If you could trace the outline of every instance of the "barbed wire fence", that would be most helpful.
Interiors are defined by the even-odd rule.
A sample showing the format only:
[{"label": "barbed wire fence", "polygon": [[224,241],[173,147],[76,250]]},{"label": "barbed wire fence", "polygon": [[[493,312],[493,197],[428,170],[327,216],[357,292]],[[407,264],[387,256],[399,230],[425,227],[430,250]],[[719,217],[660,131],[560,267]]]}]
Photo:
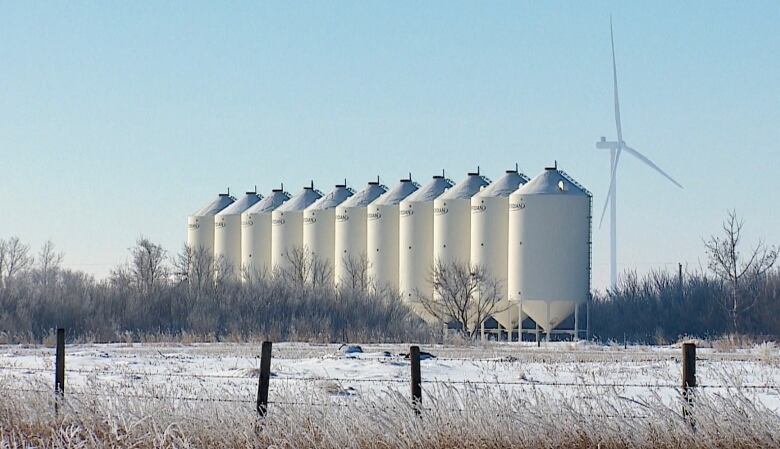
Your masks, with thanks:
[{"label": "barbed wire fence", "polygon": [[[683,416],[689,419],[690,409],[693,405],[696,389],[707,389],[770,391],[780,394],[780,385],[766,384],[698,384],[696,378],[696,348],[694,343],[684,343],[680,358],[652,358],[651,362],[681,361],[682,368],[681,384],[640,382],[541,381],[533,380],[480,380],[424,379],[421,375],[419,346],[411,346],[407,356],[411,369],[409,379],[382,379],[280,375],[271,373],[271,342],[263,342],[260,369],[253,369],[257,376],[249,377],[245,375],[183,372],[166,373],[125,370],[113,371],[74,368],[65,369],[65,353],[64,330],[58,328],[54,370],[55,378],[54,387],[55,411],[59,411],[59,405],[65,396],[65,374],[93,375],[122,375],[143,378],[229,379],[245,381],[258,378],[258,389],[256,397],[207,397],[188,395],[127,393],[68,390],[68,396],[125,399],[254,404],[260,417],[266,417],[270,406],[315,407],[350,407],[355,405],[345,402],[321,402],[269,399],[270,383],[299,382],[311,383],[320,382],[363,384],[410,385],[411,406],[417,414],[430,409],[422,406],[422,384],[445,387],[463,386],[520,387],[528,388],[545,387],[563,387],[602,389],[635,388],[674,389],[683,400]],[[52,373],[52,368],[12,366],[0,366],[0,372],[4,371],[28,373]],[[42,394],[52,394],[51,389],[4,386],[3,391]],[[480,361],[514,362],[518,359],[494,359],[440,358],[436,360],[473,362]],[[642,414],[606,416],[613,418],[643,419],[650,417]],[[468,409],[450,408],[449,412],[468,413]]]}]

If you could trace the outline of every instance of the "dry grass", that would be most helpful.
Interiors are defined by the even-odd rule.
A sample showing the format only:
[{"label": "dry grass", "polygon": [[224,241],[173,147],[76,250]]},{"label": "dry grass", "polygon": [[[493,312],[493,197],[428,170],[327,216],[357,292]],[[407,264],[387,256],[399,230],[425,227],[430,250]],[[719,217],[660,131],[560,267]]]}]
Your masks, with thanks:
[{"label": "dry grass", "polygon": [[682,402],[664,400],[660,393],[640,402],[624,399],[617,390],[595,390],[583,387],[568,395],[546,394],[536,390],[519,393],[498,388],[470,388],[466,390],[435,386],[426,388],[422,416],[416,416],[409,404],[405,389],[375,395],[346,397],[311,387],[276,399],[264,421],[258,418],[251,402],[204,402],[167,399],[118,398],[96,392],[94,396],[69,396],[56,415],[51,394],[6,390],[0,406],[0,446],[4,448],[39,447],[83,448],[88,447],[179,448],[187,447],[280,448],[320,447],[327,448],[520,448],[543,447],[580,448],[735,448],[780,447],[780,415],[752,401],[738,390],[722,395],[699,392],[692,414],[696,424],[695,432],[682,416]]}]

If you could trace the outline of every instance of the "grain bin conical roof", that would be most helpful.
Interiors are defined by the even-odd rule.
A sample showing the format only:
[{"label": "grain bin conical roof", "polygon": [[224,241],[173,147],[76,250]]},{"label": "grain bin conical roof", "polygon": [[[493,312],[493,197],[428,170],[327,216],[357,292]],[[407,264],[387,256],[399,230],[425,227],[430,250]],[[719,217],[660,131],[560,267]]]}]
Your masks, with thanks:
[{"label": "grain bin conical roof", "polygon": [[527,176],[517,170],[507,170],[504,175],[478,192],[475,196],[480,197],[507,197],[522,185],[526,184],[530,180]]},{"label": "grain bin conical roof", "polygon": [[267,196],[246,210],[245,212],[250,214],[271,212],[283,204],[290,199],[290,194],[280,189],[274,189],[271,194]]},{"label": "grain bin conical roof", "polygon": [[454,183],[451,180],[440,175],[433,176],[432,180],[407,197],[404,201],[411,202],[431,202],[441,195],[445,190],[452,187]]},{"label": "grain bin conical roof", "polygon": [[467,177],[448,189],[440,196],[436,199],[448,200],[457,199],[469,199],[481,190],[481,188],[490,184],[490,180],[478,173],[468,173]]},{"label": "grain bin conical roof", "polygon": [[553,194],[576,195],[591,196],[590,192],[588,191],[564,172],[555,168],[546,168],[544,172],[534,178],[519,188],[516,192],[522,194]]},{"label": "grain bin conical roof", "polygon": [[335,208],[354,194],[354,190],[346,186],[346,184],[337,184],[333,190],[310,205],[307,209],[318,210],[323,210]]},{"label": "grain bin conical roof", "polygon": [[365,207],[371,203],[386,192],[387,192],[387,187],[376,182],[372,181],[362,190],[351,196],[339,205],[342,207]]},{"label": "grain bin conical roof", "polygon": [[235,202],[235,198],[227,194],[219,194],[217,198],[214,199],[202,207],[192,214],[194,216],[203,216],[214,215],[216,214],[234,202]]},{"label": "grain bin conical roof", "polygon": [[226,207],[216,214],[217,216],[234,215],[239,215],[257,203],[262,200],[262,196],[257,194],[256,192],[247,192],[244,196]]},{"label": "grain bin conical roof", "polygon": [[306,187],[301,191],[276,209],[278,211],[282,212],[299,211],[303,210],[322,197],[323,195],[321,191],[314,189],[313,185]]},{"label": "grain bin conical roof", "polygon": [[376,206],[397,205],[420,188],[419,184],[411,180],[411,176],[407,179],[402,179],[384,194],[375,200],[372,204]]}]

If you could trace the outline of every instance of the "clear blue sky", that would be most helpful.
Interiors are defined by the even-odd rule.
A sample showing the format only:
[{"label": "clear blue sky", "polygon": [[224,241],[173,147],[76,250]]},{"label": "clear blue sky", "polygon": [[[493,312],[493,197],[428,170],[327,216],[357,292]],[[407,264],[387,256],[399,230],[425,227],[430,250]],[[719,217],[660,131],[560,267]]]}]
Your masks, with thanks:
[{"label": "clear blue sky", "polygon": [[[456,180],[479,164],[484,174],[495,178],[516,162],[531,176],[555,160],[594,193],[594,214],[598,216],[608,188],[609,156],[593,146],[601,134],[614,139],[608,16],[614,17],[625,139],[672,174],[686,187],[681,191],[636,160],[624,156],[619,176],[619,255],[622,268],[675,267],[678,260],[695,269],[704,261],[701,237],[716,231],[727,209],[734,207],[745,220],[748,237],[780,243],[780,218],[776,198],[780,188],[780,2],[762,2],[248,2],[0,2],[0,237],[18,236],[36,247],[50,238],[66,253],[66,265],[103,275],[126,258],[127,249],[141,233],[175,252],[186,239],[186,216],[228,185],[234,193],[257,187],[264,193],[281,183],[294,192],[311,178],[324,191],[345,177],[357,188],[378,174],[388,185],[410,171],[420,181],[443,169]],[[604,287],[608,278],[608,229],[594,227],[594,285]]]}]

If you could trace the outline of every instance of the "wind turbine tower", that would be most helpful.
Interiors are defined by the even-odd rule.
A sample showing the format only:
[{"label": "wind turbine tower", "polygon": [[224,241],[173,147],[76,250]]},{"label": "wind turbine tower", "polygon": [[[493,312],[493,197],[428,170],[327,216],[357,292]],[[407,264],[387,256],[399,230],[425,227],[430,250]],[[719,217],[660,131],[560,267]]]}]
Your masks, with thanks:
[{"label": "wind turbine tower", "polygon": [[617,246],[616,177],[617,170],[621,154],[624,151],[640,160],[661,174],[678,187],[682,189],[681,185],[648,158],[636,150],[626,145],[623,137],[620,112],[614,40],[611,17],[610,20],[610,32],[612,52],[614,107],[617,141],[608,141],[602,136],[600,141],[596,142],[596,149],[610,149],[611,180],[608,193],[600,219],[600,228],[603,222],[608,204],[610,208],[610,287],[615,288],[617,284]]}]

